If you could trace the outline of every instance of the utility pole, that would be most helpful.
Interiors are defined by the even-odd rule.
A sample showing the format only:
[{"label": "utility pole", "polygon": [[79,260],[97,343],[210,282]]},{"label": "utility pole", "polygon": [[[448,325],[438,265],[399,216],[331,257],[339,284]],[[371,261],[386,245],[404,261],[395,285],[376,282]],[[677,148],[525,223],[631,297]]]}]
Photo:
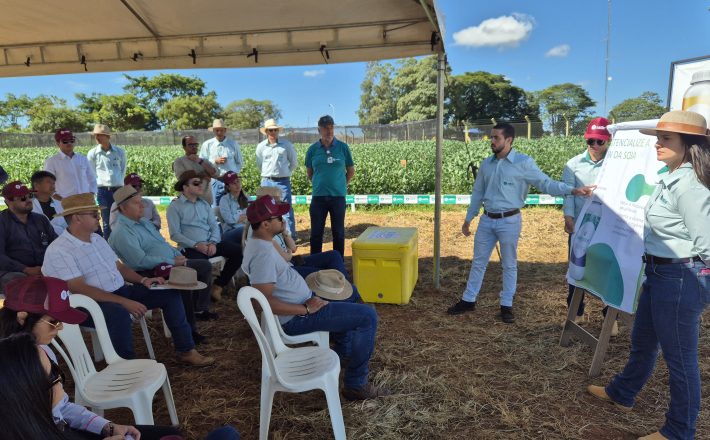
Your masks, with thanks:
[{"label": "utility pole", "polygon": [[607,22],[608,20],[607,27],[606,47],[605,56],[605,67],[604,90],[604,109],[603,113],[605,117],[607,114],[607,107],[608,87],[610,79],[609,72],[610,47],[611,31],[611,22],[612,4],[612,0],[607,0]]}]

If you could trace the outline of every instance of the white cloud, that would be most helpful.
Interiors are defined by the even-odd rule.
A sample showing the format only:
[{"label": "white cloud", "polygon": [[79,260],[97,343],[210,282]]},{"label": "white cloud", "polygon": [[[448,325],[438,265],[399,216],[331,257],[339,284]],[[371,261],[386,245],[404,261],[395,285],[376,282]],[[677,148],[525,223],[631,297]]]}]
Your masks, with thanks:
[{"label": "white cloud", "polygon": [[70,80],[69,80],[65,82],[67,86],[74,90],[82,91],[86,91],[90,89],[90,88],[89,84],[81,82]]},{"label": "white cloud", "polygon": [[303,72],[303,75],[306,77],[315,77],[326,74],[325,73],[325,70],[321,69],[317,69],[319,70],[308,70]]},{"label": "white cloud", "polygon": [[562,44],[554,47],[550,49],[546,52],[545,57],[561,57],[559,58],[565,57],[568,55],[571,49],[570,45],[566,44]]},{"label": "white cloud", "polygon": [[511,47],[517,47],[522,42],[528,39],[535,25],[534,17],[524,14],[514,13],[511,15],[502,16],[495,18],[490,18],[483,21],[477,26],[472,26],[461,30],[453,34],[454,41],[458,45],[474,47],[484,47],[486,46],[502,48]]}]

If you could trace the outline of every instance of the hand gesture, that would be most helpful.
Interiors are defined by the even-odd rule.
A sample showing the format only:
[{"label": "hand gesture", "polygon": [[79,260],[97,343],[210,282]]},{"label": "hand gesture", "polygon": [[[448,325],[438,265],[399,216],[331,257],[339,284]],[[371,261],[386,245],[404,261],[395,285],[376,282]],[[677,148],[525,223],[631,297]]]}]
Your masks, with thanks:
[{"label": "hand gesture", "polygon": [[467,237],[471,235],[470,228],[470,222],[467,222],[465,221],[462,226],[462,234]]},{"label": "hand gesture", "polygon": [[328,304],[329,304],[329,301],[323,299],[317,296],[313,296],[304,303],[308,306],[308,308],[311,314],[316,313]]},{"label": "hand gesture", "polygon": [[133,317],[137,319],[143,316],[147,311],[147,307],[141,303],[132,300],[126,299],[122,304],[128,311]]},{"label": "hand gesture", "polygon": [[594,185],[586,185],[588,186],[583,186],[578,188],[574,188],[572,191],[572,195],[579,196],[587,197],[591,196],[594,190],[598,186]]}]

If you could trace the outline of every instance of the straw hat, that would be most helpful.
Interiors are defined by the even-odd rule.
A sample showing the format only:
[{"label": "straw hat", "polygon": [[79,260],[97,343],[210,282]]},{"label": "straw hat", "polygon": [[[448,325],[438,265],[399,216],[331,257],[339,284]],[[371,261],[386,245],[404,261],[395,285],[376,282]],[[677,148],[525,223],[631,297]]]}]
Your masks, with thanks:
[{"label": "straw hat", "polygon": [[343,300],[349,298],[353,292],[352,285],[347,281],[342,273],[334,269],[328,269],[308,274],[305,280],[308,286],[314,294],[324,299],[333,300]]},{"label": "straw hat", "polygon": [[214,119],[212,126],[208,128],[208,131],[212,131],[211,132],[216,128],[222,128],[226,129],[228,128],[224,123],[223,119]]},{"label": "straw hat", "polygon": [[137,190],[131,185],[125,185],[114,192],[113,197],[116,206],[114,209],[114,211],[118,210],[118,207],[125,202],[139,194]]},{"label": "straw hat", "polygon": [[707,127],[707,122],[703,116],[697,113],[689,111],[671,111],[662,115],[655,129],[640,129],[639,131],[644,134],[655,136],[658,131],[672,132],[682,134],[703,136],[710,142],[710,133]]},{"label": "straw hat", "polygon": [[63,212],[55,214],[55,217],[60,217],[69,215],[84,211],[93,210],[100,210],[100,206],[96,204],[95,198],[92,193],[84,193],[82,194],[78,194],[66,197],[62,199],[61,204]]},{"label": "straw hat", "polygon": [[266,135],[266,131],[270,129],[278,129],[280,134],[284,129],[276,123],[275,119],[267,119],[269,120],[265,121],[264,125],[265,126],[260,128],[260,132],[265,135]]},{"label": "straw hat", "polygon": [[100,134],[105,135],[110,137],[111,135],[110,130],[108,126],[103,124],[95,124],[92,133],[94,135]]},{"label": "straw hat", "polygon": [[163,277],[167,280],[164,284],[153,287],[159,289],[192,290],[200,290],[206,288],[207,284],[197,280],[197,271],[192,268],[184,266],[173,266],[166,263],[162,263],[154,268],[154,275]]}]

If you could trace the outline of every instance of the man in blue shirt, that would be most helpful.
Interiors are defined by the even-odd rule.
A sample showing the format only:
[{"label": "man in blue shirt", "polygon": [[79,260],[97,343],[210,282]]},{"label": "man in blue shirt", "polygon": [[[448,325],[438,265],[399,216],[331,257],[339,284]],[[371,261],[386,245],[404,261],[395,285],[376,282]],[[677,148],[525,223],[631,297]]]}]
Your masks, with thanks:
[{"label": "man in blue shirt", "polygon": [[501,260],[503,272],[503,286],[500,296],[501,311],[500,316],[504,323],[514,323],[512,304],[517,282],[517,247],[521,229],[521,219],[520,210],[524,205],[530,184],[546,193],[560,196],[569,194],[590,196],[594,186],[574,188],[562,182],[553,181],[540,170],[533,159],[512,149],[515,133],[513,126],[507,123],[499,123],[494,126],[491,132],[491,147],[493,154],[483,161],[472,191],[471,200],[462,229],[463,236],[470,236],[470,223],[479,213],[482,205],[484,209],[484,215],[479,222],[474,239],[474,255],[467,285],[461,300],[447,310],[449,314],[455,315],[474,310],[486,267],[496,243],[500,242]]},{"label": "man in blue shirt", "polygon": [[322,244],[326,218],[330,213],[333,248],[344,256],[344,245],[345,231],[344,224],[346,205],[347,186],[355,174],[353,159],[348,145],[336,139],[334,135],[334,122],[332,116],[326,115],[320,118],[318,122],[318,130],[321,137],[319,141],[311,145],[306,153],[305,162],[307,169],[307,175],[312,184],[312,197],[310,206],[311,232],[310,246],[312,255],[322,252]]},{"label": "man in blue shirt", "polygon": [[226,137],[227,129],[222,119],[215,119],[212,126],[208,130],[214,132],[215,137],[207,140],[202,145],[199,152],[199,157],[204,160],[214,164],[217,169],[216,174],[211,182],[213,193],[213,206],[219,206],[219,202],[222,196],[226,193],[222,179],[225,173],[232,171],[238,174],[243,166],[243,159],[239,144],[235,141]]}]

